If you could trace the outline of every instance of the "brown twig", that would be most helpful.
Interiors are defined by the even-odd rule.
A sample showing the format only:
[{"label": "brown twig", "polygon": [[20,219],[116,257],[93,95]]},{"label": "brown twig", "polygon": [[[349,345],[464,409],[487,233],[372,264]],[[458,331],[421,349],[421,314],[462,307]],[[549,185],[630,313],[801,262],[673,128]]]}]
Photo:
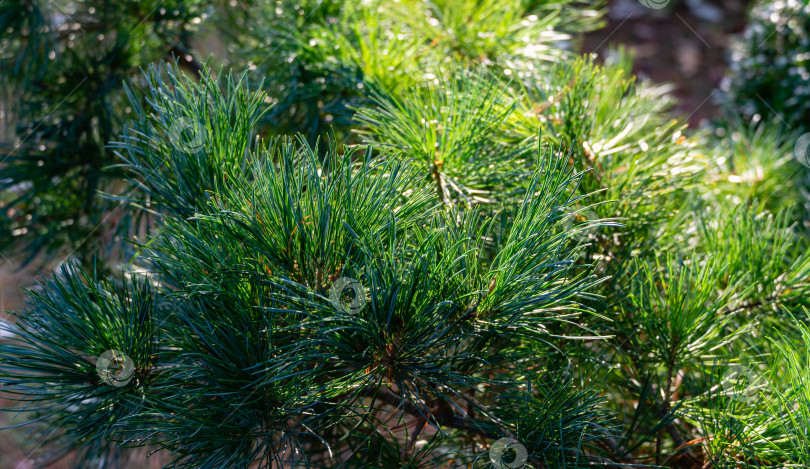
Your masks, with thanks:
[{"label": "brown twig", "polygon": [[178,65],[179,65],[194,73],[198,78],[202,77],[203,71],[203,65],[187,51],[176,44],[169,49],[169,54],[178,60]]}]

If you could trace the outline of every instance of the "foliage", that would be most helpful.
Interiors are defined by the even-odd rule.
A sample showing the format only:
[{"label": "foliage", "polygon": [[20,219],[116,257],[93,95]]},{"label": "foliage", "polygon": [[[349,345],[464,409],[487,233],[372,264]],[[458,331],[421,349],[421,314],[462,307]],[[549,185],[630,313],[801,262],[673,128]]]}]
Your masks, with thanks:
[{"label": "foliage", "polygon": [[764,119],[778,119],[786,125],[807,129],[810,124],[810,85],[810,56],[807,52],[810,48],[810,3],[806,0],[762,1],[756,3],[749,15],[749,23],[744,33],[734,44],[730,65],[731,72],[724,90],[724,97],[730,116],[741,115],[746,121],[756,115]]},{"label": "foliage", "polygon": [[261,77],[267,80],[269,93],[276,105],[267,115],[267,124],[280,133],[302,132],[312,143],[330,128],[345,132],[350,130],[352,109],[367,103],[372,85],[379,84],[392,93],[440,75],[450,75],[458,65],[482,64],[497,75],[511,73],[510,66],[515,61],[528,60],[540,68],[568,56],[567,47],[572,40],[571,34],[593,29],[599,24],[600,14],[592,8],[596,5],[568,0],[461,0],[430,2],[407,0],[401,2],[324,0],[320,1],[290,2],[284,1],[258,8],[255,14],[262,19],[250,25],[242,55]]},{"label": "foliage", "polygon": [[[128,233],[123,251],[92,262],[66,264],[28,293],[26,307],[6,326],[0,348],[0,384],[61,453],[74,454],[76,467],[108,467],[140,447],[166,454],[169,467],[284,467],[347,468],[502,467],[526,451],[526,468],[567,468],[637,466],[684,468],[782,468],[808,465],[810,255],[803,207],[808,204],[806,178],[790,145],[794,136],[776,125],[728,123],[713,132],[691,130],[670,112],[669,88],[638,81],[631,73],[632,58],[621,50],[603,59],[575,56],[565,41],[594,25],[599,15],[572,3],[553,1],[449,1],[287,2],[237,5],[221,23],[226,50],[209,61],[154,65],[169,43],[146,44],[104,99],[116,120],[98,141],[105,155],[91,212],[104,218],[98,204],[119,204],[117,232]],[[21,66],[36,70],[39,42],[55,38],[44,34],[4,40]],[[54,189],[19,173],[23,160],[2,167],[8,184],[32,183],[32,194]],[[35,21],[37,16],[8,7],[3,21]],[[33,233],[34,247],[65,242]],[[514,449],[499,463],[494,454],[505,440]],[[3,78],[14,86],[30,86],[16,71]],[[188,23],[204,28],[206,15],[188,12]],[[26,209],[6,193],[3,200],[14,210]],[[43,134],[22,146],[51,142]],[[216,63],[238,63],[236,73]]]},{"label": "foliage", "polygon": [[135,101],[129,101],[124,91],[125,81],[138,78],[140,68],[164,59],[178,58],[181,65],[196,74],[201,66],[189,52],[202,20],[215,17],[220,26],[227,28],[236,12],[217,2],[151,0],[118,2],[115,6],[105,1],[47,2],[43,1],[11,0],[0,5],[0,29],[4,32],[0,41],[0,85],[10,119],[15,125],[15,131],[0,141],[1,201],[9,216],[0,219],[0,252],[13,255],[25,249],[28,262],[43,253],[68,257],[73,255],[84,263],[114,255],[121,245],[121,239],[138,232],[138,222],[120,204],[98,196],[99,192],[119,194],[126,189],[114,154],[106,144],[119,136]]}]

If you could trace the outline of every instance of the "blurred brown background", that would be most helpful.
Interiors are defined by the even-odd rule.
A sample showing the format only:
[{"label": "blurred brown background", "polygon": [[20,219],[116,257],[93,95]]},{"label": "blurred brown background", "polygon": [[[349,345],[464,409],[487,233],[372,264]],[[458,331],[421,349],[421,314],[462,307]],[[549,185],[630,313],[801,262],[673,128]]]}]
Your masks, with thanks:
[{"label": "blurred brown background", "polygon": [[729,44],[734,35],[741,33],[744,29],[747,9],[751,7],[751,0],[610,0],[606,27],[587,36],[582,47],[582,52],[597,52],[602,58],[609,49],[622,45],[635,53],[635,72],[641,77],[660,83],[671,83],[674,87],[673,93],[679,100],[677,112],[689,118],[690,125],[695,126],[717,114],[717,107],[712,95],[723,79],[727,62]]}]

